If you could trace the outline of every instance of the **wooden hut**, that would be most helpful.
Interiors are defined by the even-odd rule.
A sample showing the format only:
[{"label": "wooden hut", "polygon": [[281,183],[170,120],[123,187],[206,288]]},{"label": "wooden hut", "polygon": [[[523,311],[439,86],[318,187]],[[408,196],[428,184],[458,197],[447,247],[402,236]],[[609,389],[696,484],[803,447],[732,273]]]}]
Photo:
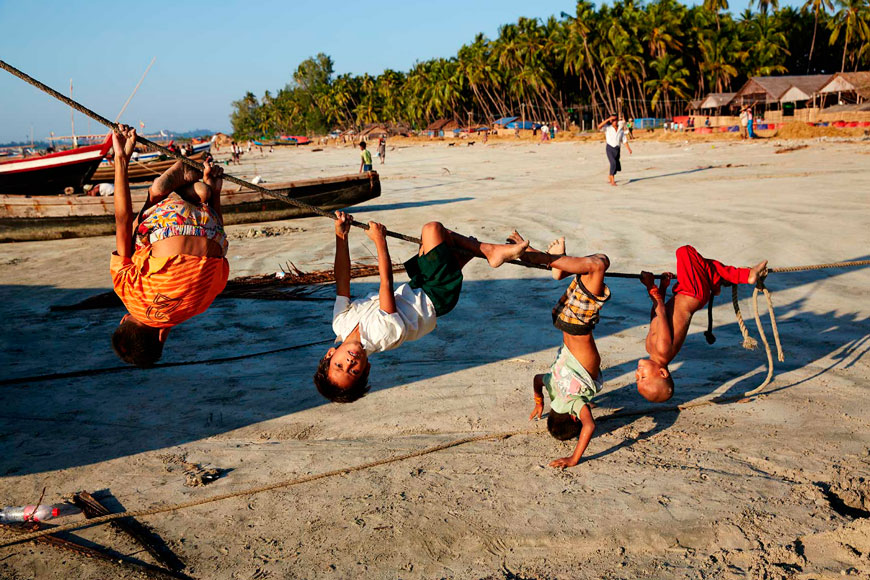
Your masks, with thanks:
[{"label": "wooden hut", "polygon": [[830,103],[835,105],[840,104],[860,104],[866,101],[870,101],[870,71],[839,73],[834,74],[826,84],[818,90],[823,100],[823,106],[828,104],[828,99],[836,94],[836,101]]},{"label": "wooden hut", "polygon": [[788,75],[784,76],[752,77],[748,80],[735,95],[732,104],[739,106],[749,105],[756,103],[764,105],[765,109],[776,108],[782,108],[785,103],[790,103],[793,109],[797,103],[805,103],[812,100],[822,87],[831,79],[831,75]]},{"label": "wooden hut", "polygon": [[445,118],[435,121],[425,128],[425,134],[431,138],[444,136],[444,127],[452,120]]}]

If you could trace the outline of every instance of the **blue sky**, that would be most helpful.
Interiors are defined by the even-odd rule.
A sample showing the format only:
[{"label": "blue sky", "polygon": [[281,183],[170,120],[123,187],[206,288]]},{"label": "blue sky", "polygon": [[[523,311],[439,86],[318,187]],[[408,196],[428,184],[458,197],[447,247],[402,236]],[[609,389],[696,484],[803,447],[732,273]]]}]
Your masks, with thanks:
[{"label": "blue sky", "polygon": [[[299,62],[320,51],[333,57],[336,73],[377,74],[387,68],[407,71],[416,60],[452,56],[479,31],[493,38],[499,26],[523,16],[543,18],[575,10],[572,0],[442,0],[435,2],[413,0],[372,2],[343,0],[313,2],[309,0],[203,1],[168,2],[161,0],[144,2],[0,0],[0,58],[65,94],[72,78],[76,100],[113,120],[153,56],[157,61],[121,121],[134,124],[144,120],[147,131],[164,128],[179,131],[201,128],[228,130],[231,102],[250,90],[257,95],[285,86]],[[50,132],[70,134],[69,109],[4,71],[0,70],[0,142],[28,140],[32,126],[36,139],[46,138]],[[88,120],[77,112],[75,119],[77,135],[88,131]],[[736,13],[745,8],[747,0],[731,0],[731,10]],[[91,121],[91,132],[104,131]],[[785,0],[780,3],[797,6],[799,2]]]}]

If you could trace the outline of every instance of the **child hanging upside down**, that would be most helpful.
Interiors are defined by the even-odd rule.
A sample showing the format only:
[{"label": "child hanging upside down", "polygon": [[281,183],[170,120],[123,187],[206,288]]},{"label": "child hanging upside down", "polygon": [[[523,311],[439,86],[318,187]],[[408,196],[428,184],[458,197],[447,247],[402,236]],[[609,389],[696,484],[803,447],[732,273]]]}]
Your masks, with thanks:
[{"label": "child hanging upside down", "polygon": [[336,212],[335,232],[336,236],[335,273],[337,295],[333,313],[333,329],[340,344],[329,349],[319,364],[314,381],[319,392],[333,402],[350,403],[364,396],[370,388],[367,381],[370,369],[369,355],[396,348],[407,342],[421,338],[436,328],[436,319],[448,314],[457,304],[461,291],[463,266],[474,256],[485,258],[493,268],[521,255],[528,244],[515,245],[482,243],[451,231],[438,222],[430,222],[422,227],[420,252],[404,264],[410,281],[394,289],[392,267],[383,224],[369,222],[368,237],[376,244],[380,284],[379,292],[351,302],[350,295],[350,262],[348,238],[352,217],[342,212]]},{"label": "child hanging upside down", "polygon": [[208,309],[214,299],[224,288],[228,278],[229,265],[225,257],[228,245],[223,226],[220,202],[223,170],[207,161],[203,173],[177,162],[152,183],[144,206],[137,216],[133,213],[128,178],[128,164],[135,146],[136,131],[123,125],[121,132],[113,132],[115,188],[116,251],[112,254],[110,270],[115,291],[128,310],[112,337],[112,347],[122,360],[140,367],[150,367],[161,357],[164,344],[171,328]]},{"label": "child hanging upside down", "polygon": [[655,286],[653,273],[642,272],[641,281],[645,286],[653,303],[650,326],[645,346],[650,358],[639,360],[636,377],[639,393],[651,402],[664,402],[671,398],[675,384],[667,366],[675,357],[684,343],[693,314],[704,307],[711,297],[720,294],[722,284],[755,284],[767,264],[766,259],[751,268],[741,268],[726,266],[715,260],[707,259],[700,255],[694,247],[686,245],[676,250],[677,266],[677,283],[674,288],[674,295],[668,302],[664,303],[664,296],[674,274],[664,273],[659,286]]},{"label": "child hanging upside down", "polygon": [[[550,244],[547,254],[530,248],[523,254],[523,260],[549,266],[556,281],[572,275],[574,279],[552,312],[554,326],[562,332],[563,342],[549,373],[536,375],[533,380],[535,406],[529,419],[541,418],[544,406],[543,389],[547,390],[550,400],[550,409],[547,420],[548,431],[555,438],[562,441],[579,437],[573,455],[553,460],[548,465],[557,468],[571,467],[578,464],[595,430],[595,424],[591,411],[591,400],[602,389],[601,360],[592,332],[599,319],[600,308],[610,297],[610,291],[604,282],[605,273],[610,263],[606,254],[596,254],[584,257],[566,256],[564,237]],[[515,231],[508,240],[519,243],[524,239]]]}]

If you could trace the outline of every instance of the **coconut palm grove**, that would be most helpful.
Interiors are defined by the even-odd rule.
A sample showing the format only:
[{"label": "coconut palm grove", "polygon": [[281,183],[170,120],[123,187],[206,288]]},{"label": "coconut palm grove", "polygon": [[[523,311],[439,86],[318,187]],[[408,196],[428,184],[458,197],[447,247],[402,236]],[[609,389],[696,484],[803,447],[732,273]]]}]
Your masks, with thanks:
[{"label": "coconut palm grove", "polygon": [[740,86],[748,77],[768,75],[830,73],[866,69],[870,62],[870,7],[867,0],[808,0],[801,9],[778,6],[777,0],[759,0],[736,17],[728,12],[728,0],[704,0],[702,5],[688,7],[674,0],[657,0],[647,3],[623,0],[596,9],[592,3],[579,0],[573,14],[563,13],[545,20],[526,18],[501,26],[495,40],[479,34],[453,57],[419,61],[407,72],[385,69],[380,75],[334,75],[331,57],[321,53],[299,64],[289,83],[274,94],[268,91],[259,99],[251,92],[233,103],[232,124],[236,137],[248,138],[285,132],[321,134],[335,128],[360,127],[374,122],[404,124],[419,130],[435,119],[450,117],[462,123],[486,123],[503,116],[524,114],[529,118],[580,122],[582,114],[596,119],[615,110],[634,117],[667,116],[684,112],[689,101],[711,92],[727,92]]}]

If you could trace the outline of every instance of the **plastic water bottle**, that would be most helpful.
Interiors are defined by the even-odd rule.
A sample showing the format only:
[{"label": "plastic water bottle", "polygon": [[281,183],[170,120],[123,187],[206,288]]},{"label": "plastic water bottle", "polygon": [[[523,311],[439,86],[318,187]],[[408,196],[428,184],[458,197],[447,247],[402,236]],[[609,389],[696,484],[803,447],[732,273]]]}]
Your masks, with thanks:
[{"label": "plastic water bottle", "polygon": [[38,522],[46,521],[62,515],[59,507],[51,505],[27,505],[29,506],[6,507],[0,511],[0,523],[18,523],[31,521]]}]

